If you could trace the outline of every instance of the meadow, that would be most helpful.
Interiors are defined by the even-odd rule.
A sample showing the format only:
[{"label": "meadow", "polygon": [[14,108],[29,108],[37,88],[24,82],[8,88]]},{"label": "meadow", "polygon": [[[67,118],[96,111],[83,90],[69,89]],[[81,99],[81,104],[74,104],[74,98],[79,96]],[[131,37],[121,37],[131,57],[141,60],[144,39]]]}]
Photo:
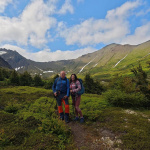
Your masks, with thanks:
[{"label": "meadow", "polygon": [[[18,150],[22,149],[27,150],[33,149],[37,150],[68,149],[77,149],[70,127],[62,121],[58,119],[56,102],[53,96],[52,91],[47,89],[34,87],[24,86],[10,86],[8,87],[1,87],[0,90],[0,148],[3,150]],[[93,134],[99,135],[99,139],[108,146],[111,146],[111,148],[130,149],[150,149],[150,144],[149,140],[150,134],[150,110],[144,108],[134,109],[129,109],[120,107],[116,107],[112,105],[108,102],[105,94],[100,95],[94,94],[83,94],[81,104],[81,108],[83,112],[85,120],[84,126],[93,128]],[[106,141],[106,136],[100,132],[106,130],[113,134],[115,136],[113,138],[108,136]],[[70,120],[74,118],[74,113],[71,100],[70,98]],[[110,145],[108,139],[114,143]]]}]

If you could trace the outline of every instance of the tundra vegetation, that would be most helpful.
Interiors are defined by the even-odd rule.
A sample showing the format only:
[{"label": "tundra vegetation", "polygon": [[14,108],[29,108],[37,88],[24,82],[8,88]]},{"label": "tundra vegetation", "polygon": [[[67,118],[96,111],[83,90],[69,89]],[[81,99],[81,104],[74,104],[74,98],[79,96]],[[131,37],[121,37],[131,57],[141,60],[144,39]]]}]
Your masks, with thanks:
[{"label": "tundra vegetation", "polygon": [[[1,68],[0,71],[0,148],[5,150],[36,149],[76,149],[70,128],[63,122],[58,119],[56,102],[53,96],[52,89],[51,91],[52,84],[57,75],[49,80],[43,80],[40,75],[36,75],[33,77],[27,72],[19,74],[15,71],[6,70]],[[149,140],[150,134],[150,89],[149,74],[145,72],[140,63],[138,66],[134,67],[130,70],[132,75],[128,76],[117,74],[111,79],[109,83],[102,83],[94,79],[90,74],[86,74],[83,79],[83,83],[85,87],[85,94],[82,95],[81,107],[86,121],[84,126],[89,126],[96,130],[92,132],[99,132],[103,129],[107,130],[114,134],[115,134],[115,140],[111,148],[130,149],[150,149],[150,144]],[[70,100],[70,118],[74,118],[74,112],[71,103],[71,98]],[[104,138],[100,137],[100,141]]]}]

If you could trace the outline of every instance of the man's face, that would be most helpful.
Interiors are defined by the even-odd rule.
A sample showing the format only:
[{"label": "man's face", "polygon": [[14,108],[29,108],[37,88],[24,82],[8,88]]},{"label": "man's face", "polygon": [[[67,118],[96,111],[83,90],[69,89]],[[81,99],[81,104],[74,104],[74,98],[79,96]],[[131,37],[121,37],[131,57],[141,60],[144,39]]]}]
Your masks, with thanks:
[{"label": "man's face", "polygon": [[63,70],[60,74],[60,76],[63,80],[65,78],[66,74]]}]

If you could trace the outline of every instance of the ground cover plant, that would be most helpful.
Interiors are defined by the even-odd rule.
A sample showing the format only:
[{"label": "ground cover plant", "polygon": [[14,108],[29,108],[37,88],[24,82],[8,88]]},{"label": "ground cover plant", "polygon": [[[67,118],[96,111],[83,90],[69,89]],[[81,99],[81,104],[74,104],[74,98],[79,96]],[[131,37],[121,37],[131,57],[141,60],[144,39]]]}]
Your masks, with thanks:
[{"label": "ground cover plant", "polygon": [[[63,122],[59,120],[56,111],[56,103],[53,99],[52,95],[52,91],[40,88],[27,87],[15,87],[1,88],[0,91],[0,106],[2,106],[0,112],[0,147],[5,150],[5,149],[9,150],[32,149],[76,149],[73,142],[71,132],[68,126]],[[114,107],[107,101],[103,95],[91,94],[85,94],[82,96],[81,107],[86,121],[84,126],[91,127],[97,131],[92,131],[93,133],[98,132],[102,129],[106,129],[115,134],[116,139],[121,140],[120,144],[115,141],[112,147],[118,147],[122,149],[149,149],[150,147],[149,143],[150,129],[150,111],[145,109],[135,110],[127,109],[119,107]],[[74,117],[73,107],[70,100],[70,117]],[[100,132],[99,136],[102,141],[102,136]]]},{"label": "ground cover plant", "polygon": [[[93,144],[98,143],[106,145],[104,149],[118,148],[123,149],[128,149],[132,150],[137,149],[141,149],[150,150],[150,144],[149,140],[150,134],[150,89],[149,76],[146,71],[142,67],[140,63],[139,65],[131,69],[132,76],[128,76],[117,74],[113,78],[109,84],[101,84],[99,81],[95,80],[87,73],[83,79],[86,93],[82,95],[81,103],[80,107],[83,113],[86,122],[82,125],[77,122],[77,128],[88,129],[90,130],[90,134],[85,135],[97,135],[91,138],[95,137],[100,139],[93,139]],[[46,81],[43,87],[20,86],[6,85],[8,86],[0,86],[0,148],[8,150],[33,149],[77,149],[73,136],[72,131],[73,131],[72,127],[67,125],[58,119],[56,100],[53,97],[52,89],[50,90],[52,83],[57,76],[57,75],[50,81]],[[71,99],[69,100],[70,106],[70,119],[73,119],[75,115]],[[37,82],[41,81],[37,75],[35,79]],[[5,83],[6,78],[1,82]],[[29,78],[29,74],[25,73]],[[83,148],[85,148],[83,144]]]},{"label": "ground cover plant", "polygon": [[9,150],[32,149],[73,149],[73,145],[72,138],[69,128],[66,128],[65,123],[62,123],[58,118],[57,114],[55,113],[55,109],[56,103],[54,103],[52,95],[52,91],[39,88],[27,87],[22,87],[16,86],[18,87],[0,88],[0,107],[1,105],[0,114],[0,148]]}]

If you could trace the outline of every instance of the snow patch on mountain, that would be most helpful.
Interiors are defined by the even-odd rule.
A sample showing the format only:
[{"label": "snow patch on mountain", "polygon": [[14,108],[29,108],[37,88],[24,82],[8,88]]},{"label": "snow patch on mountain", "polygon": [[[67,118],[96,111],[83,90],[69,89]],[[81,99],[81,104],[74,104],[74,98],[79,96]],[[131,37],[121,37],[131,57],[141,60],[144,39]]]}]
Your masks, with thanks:
[{"label": "snow patch on mountain", "polygon": [[93,68],[97,66],[98,64],[98,63],[94,65]]},{"label": "snow patch on mountain", "polygon": [[94,61],[94,60],[97,56],[89,62],[84,66],[82,68],[79,72],[78,74],[82,72],[84,68],[88,65],[93,61]]},{"label": "snow patch on mountain", "polygon": [[0,55],[1,55],[8,53],[4,51],[0,51]]},{"label": "snow patch on mountain", "polygon": [[123,60],[129,55],[127,54],[126,56],[116,63],[114,67],[112,68],[114,68]]},{"label": "snow patch on mountain", "polygon": [[149,53],[143,57],[142,58],[137,60],[138,61],[150,55],[150,53]]},{"label": "snow patch on mountain", "polygon": [[36,68],[43,72],[44,70],[41,69],[35,66]]},{"label": "snow patch on mountain", "polygon": [[21,69],[25,67],[23,66],[19,67],[14,69],[17,71]]},{"label": "snow patch on mountain", "polygon": [[45,71],[42,73],[53,73],[55,71]]}]

